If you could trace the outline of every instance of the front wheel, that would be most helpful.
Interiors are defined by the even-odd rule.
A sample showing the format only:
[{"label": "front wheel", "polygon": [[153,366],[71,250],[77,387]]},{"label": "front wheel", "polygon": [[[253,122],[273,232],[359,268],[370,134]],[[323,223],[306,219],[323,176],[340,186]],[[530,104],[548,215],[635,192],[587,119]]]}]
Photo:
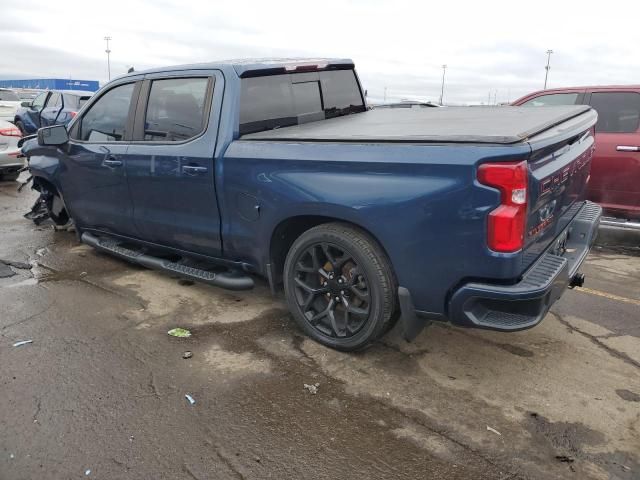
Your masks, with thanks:
[{"label": "front wheel", "polygon": [[298,324],[308,335],[324,345],[344,351],[351,351],[363,348],[378,338],[390,328],[396,307],[396,281],[389,261],[384,251],[372,237],[362,230],[343,223],[331,223],[317,226],[302,234],[293,244],[286,258],[284,270],[285,293],[289,308]]}]

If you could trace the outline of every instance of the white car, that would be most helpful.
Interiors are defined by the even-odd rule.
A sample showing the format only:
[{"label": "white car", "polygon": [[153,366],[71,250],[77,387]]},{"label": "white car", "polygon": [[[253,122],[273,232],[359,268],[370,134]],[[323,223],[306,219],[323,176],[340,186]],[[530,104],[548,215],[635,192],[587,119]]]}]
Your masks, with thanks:
[{"label": "white car", "polygon": [[24,160],[18,156],[21,152],[17,145],[21,137],[21,133],[17,127],[8,121],[0,120],[0,180],[17,180],[20,170],[24,165]]},{"label": "white car", "polygon": [[21,101],[18,95],[13,90],[0,88],[0,120],[10,121],[11,122],[14,120],[16,111],[21,105]]}]

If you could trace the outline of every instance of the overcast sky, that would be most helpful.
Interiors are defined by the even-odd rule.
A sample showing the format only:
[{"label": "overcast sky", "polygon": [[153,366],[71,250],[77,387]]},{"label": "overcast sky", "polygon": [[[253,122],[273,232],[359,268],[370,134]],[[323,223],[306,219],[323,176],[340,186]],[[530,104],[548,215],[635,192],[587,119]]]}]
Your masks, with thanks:
[{"label": "overcast sky", "polygon": [[598,3],[597,8],[584,2],[558,0],[529,2],[495,1],[449,2],[356,0],[288,1],[147,0],[62,2],[25,0],[7,1],[0,7],[0,78],[55,77],[106,81],[107,75],[104,35],[111,35],[111,76],[122,75],[132,64],[138,71],[150,67],[233,58],[277,56],[352,57],[371,100],[381,100],[387,87],[387,100],[414,99],[439,100],[443,63],[448,65],[445,82],[445,103],[488,102],[489,93],[502,103],[543,87],[547,49],[553,49],[549,82],[551,87],[593,84],[640,83],[640,27],[640,1]]}]

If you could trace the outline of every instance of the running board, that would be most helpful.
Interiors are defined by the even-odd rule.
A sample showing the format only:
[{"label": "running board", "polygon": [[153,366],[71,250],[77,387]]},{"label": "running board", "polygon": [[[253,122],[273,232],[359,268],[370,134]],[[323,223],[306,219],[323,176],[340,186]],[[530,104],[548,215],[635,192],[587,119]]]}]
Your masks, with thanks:
[{"label": "running board", "polygon": [[87,232],[83,232],[81,238],[82,242],[95,248],[131,262],[136,263],[151,269],[164,271],[169,273],[176,274],[186,278],[202,282],[229,290],[246,290],[254,288],[254,282],[252,278],[238,271],[232,272],[212,272],[205,270],[188,266],[146,254],[140,251],[133,250],[122,246],[115,240],[103,238],[99,238]]}]

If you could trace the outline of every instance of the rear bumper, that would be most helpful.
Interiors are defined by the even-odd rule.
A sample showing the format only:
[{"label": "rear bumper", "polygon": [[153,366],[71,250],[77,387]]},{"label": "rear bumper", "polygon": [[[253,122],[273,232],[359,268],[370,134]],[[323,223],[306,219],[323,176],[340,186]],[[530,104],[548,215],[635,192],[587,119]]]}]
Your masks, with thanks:
[{"label": "rear bumper", "polygon": [[563,254],[557,251],[558,246],[556,240],[525,273],[519,283],[508,285],[485,284],[473,282],[462,285],[451,296],[449,304],[449,321],[460,326],[505,331],[515,331],[530,328],[538,324],[544,318],[552,304],[559,299],[581,266],[595,240],[603,208],[591,202],[586,202],[571,222],[558,238],[563,238],[564,233],[568,234]]}]

